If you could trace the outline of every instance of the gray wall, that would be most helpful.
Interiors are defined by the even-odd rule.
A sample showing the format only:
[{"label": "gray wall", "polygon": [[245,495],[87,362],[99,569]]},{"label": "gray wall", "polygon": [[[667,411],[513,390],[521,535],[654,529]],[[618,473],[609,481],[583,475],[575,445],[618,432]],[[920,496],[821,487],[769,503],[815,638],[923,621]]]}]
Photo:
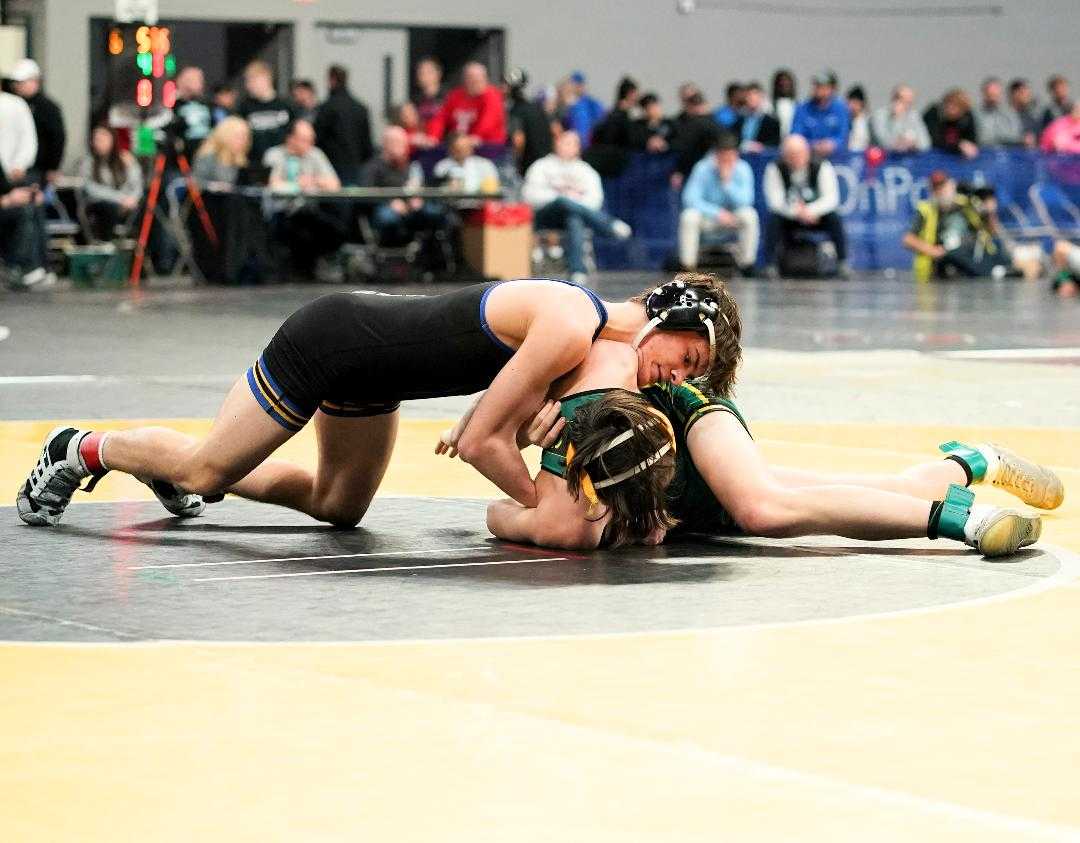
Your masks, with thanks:
[{"label": "gray wall", "polygon": [[[415,0],[406,6],[395,0],[323,0],[309,5],[280,0],[159,0],[162,18],[296,21],[296,74],[321,80],[326,65],[315,21],[401,23],[422,25],[497,26],[507,29],[509,63],[525,65],[535,81],[553,81],[575,68],[586,71],[596,94],[607,102],[620,75],[631,72],[645,88],[656,88],[671,106],[676,85],[688,78],[700,82],[715,100],[731,78],[767,80],[777,65],[795,69],[803,91],[809,74],[824,63],[838,71],[842,86],[862,81],[874,106],[881,103],[896,80],[912,82],[924,103],[955,82],[972,90],[986,74],[1029,76],[1041,94],[1043,79],[1052,72],[1063,72],[1080,84],[1080,0],[991,0],[1005,10],[1002,16],[887,19],[773,15],[760,13],[700,10],[688,16],[677,13],[674,0],[553,0],[518,2],[503,0]],[[113,14],[113,0],[45,0],[44,43],[35,43],[37,57],[43,60],[47,87],[63,106],[74,138],[85,138],[89,17]],[[897,0],[846,0],[851,8],[895,7]],[[796,0],[806,7],[837,6],[840,0]],[[917,0],[916,6],[930,5],[931,0]]]}]

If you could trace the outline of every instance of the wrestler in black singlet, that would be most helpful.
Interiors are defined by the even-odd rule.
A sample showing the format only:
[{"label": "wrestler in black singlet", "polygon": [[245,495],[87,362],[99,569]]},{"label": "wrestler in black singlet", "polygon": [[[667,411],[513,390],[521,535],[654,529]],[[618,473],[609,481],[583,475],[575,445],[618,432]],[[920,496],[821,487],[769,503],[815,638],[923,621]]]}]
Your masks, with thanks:
[{"label": "wrestler in black singlet", "polygon": [[[394,412],[401,400],[471,394],[486,389],[515,351],[500,341],[488,325],[484,312],[487,296],[498,283],[487,283],[433,296],[407,296],[362,291],[330,294],[305,305],[286,320],[246,376],[254,397],[272,418],[288,430],[298,431],[317,410],[337,416],[370,416]],[[596,340],[606,323],[608,314],[598,296],[587,288],[579,287],[592,300],[600,320],[592,339]]]}]

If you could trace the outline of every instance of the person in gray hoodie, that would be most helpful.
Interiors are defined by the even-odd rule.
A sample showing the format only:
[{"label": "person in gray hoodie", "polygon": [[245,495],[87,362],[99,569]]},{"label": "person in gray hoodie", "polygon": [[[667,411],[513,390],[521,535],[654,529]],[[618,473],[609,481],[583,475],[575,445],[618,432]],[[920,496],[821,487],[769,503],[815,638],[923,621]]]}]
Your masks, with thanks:
[{"label": "person in gray hoodie", "polygon": [[975,118],[979,145],[984,147],[1021,145],[1023,141],[1023,129],[1019,115],[1005,102],[1003,82],[994,76],[983,81],[981,88],[982,102],[974,114]]},{"label": "person in gray hoodie", "polygon": [[893,90],[889,104],[876,109],[871,116],[871,133],[874,144],[895,152],[907,152],[924,151],[930,148],[931,142],[925,123],[919,113],[913,108],[914,90],[906,84],[899,84]]}]

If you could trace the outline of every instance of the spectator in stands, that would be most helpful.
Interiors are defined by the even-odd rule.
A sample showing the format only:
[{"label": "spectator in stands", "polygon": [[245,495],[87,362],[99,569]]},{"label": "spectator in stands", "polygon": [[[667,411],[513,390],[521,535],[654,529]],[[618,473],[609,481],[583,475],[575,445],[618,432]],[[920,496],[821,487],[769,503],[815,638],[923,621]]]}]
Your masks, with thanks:
[{"label": "spectator in stands", "polygon": [[625,76],[618,83],[614,106],[593,130],[593,142],[584,155],[585,161],[603,177],[614,177],[620,175],[629,164],[630,156],[635,147],[635,136],[632,114],[639,97],[639,90],[636,82],[631,77]]},{"label": "spectator in stands", "polygon": [[674,119],[677,132],[682,122],[693,119],[696,115],[690,103],[691,100],[699,96],[704,99],[703,93],[698,85],[692,82],[684,82],[678,87],[677,94],[681,109]]},{"label": "spectator in stands", "polygon": [[[325,209],[310,201],[290,202],[274,215],[271,226],[275,237],[289,248],[291,268],[303,280],[314,276],[318,259],[337,250],[345,240],[345,227],[342,215],[335,209]],[[340,190],[341,183],[328,158],[315,144],[316,136],[314,128],[307,120],[296,119],[289,125],[284,143],[267,151],[263,158],[263,165],[270,168],[269,184],[272,189],[300,194]]]},{"label": "spectator in stands", "polygon": [[426,134],[419,116],[419,112],[414,103],[410,102],[403,102],[396,110],[393,123],[405,130],[410,145],[410,158],[415,150],[430,148],[437,145],[436,141]]},{"label": "spectator in stands", "polygon": [[573,72],[569,78],[570,89],[573,99],[567,106],[563,119],[564,128],[575,131],[581,140],[582,148],[587,148],[591,142],[593,130],[605,115],[605,109],[601,102],[588,94],[585,74],[579,70]]},{"label": "spectator in stands", "polygon": [[940,103],[932,105],[923,115],[934,148],[944,152],[962,155],[967,158],[974,158],[979,154],[976,125],[971,113],[971,103],[967,94],[959,88],[953,88],[945,93]]},{"label": "spectator in stands", "polygon": [[580,141],[575,132],[566,131],[556,139],[554,152],[535,162],[526,173],[522,197],[534,209],[534,224],[537,229],[565,229],[564,251],[572,280],[581,283],[587,279],[584,249],[586,228],[604,236],[627,239],[632,233],[628,224],[602,211],[603,195],[600,176],[580,158]]},{"label": "spectator in stands", "polygon": [[1052,255],[1052,261],[1056,272],[1053,282],[1053,291],[1062,298],[1072,298],[1080,295],[1080,246],[1067,240],[1057,240],[1054,244]]},{"label": "spectator in stands", "polygon": [[178,150],[190,159],[195,153],[209,134],[213,123],[213,113],[209,104],[204,100],[205,82],[203,70],[195,66],[187,66],[176,77],[177,98],[173,110],[173,117],[168,134],[179,144]]},{"label": "spectator in stands", "polygon": [[528,82],[528,75],[523,68],[515,68],[503,82],[509,102],[507,112],[508,131],[515,164],[519,175],[523,176],[530,165],[552,151],[552,135],[549,121],[540,104],[527,98],[525,93]]},{"label": "spectator in stands", "polygon": [[192,168],[194,177],[203,188],[218,191],[231,190],[237,183],[240,171],[248,165],[248,156],[251,146],[251,135],[249,125],[241,118],[234,115],[225,118],[213,129],[196,154]]},{"label": "spectator in stands", "polygon": [[260,162],[268,149],[284,142],[288,127],[293,118],[291,105],[279,97],[275,91],[272,70],[266,62],[260,60],[249,63],[244,72],[245,97],[237,106],[237,114],[247,120],[251,128],[252,138],[251,159]]},{"label": "spectator in stands", "polygon": [[52,279],[44,266],[45,236],[41,214],[42,194],[37,186],[17,186],[12,183],[0,166],[0,279],[13,289],[22,289],[49,284]]},{"label": "spectator in stands", "polygon": [[316,90],[312,82],[306,79],[293,79],[290,84],[290,96],[293,113],[296,118],[302,119],[314,124],[316,117],[318,106]]},{"label": "spectator in stands", "polygon": [[753,276],[759,241],[759,220],[754,205],[754,176],[749,164],[739,158],[738,138],[731,132],[722,132],[713,153],[697,163],[688,178],[682,196],[682,209],[679,222],[679,261],[685,269],[697,268],[701,234],[707,232],[724,230],[736,233],[738,245],[736,259],[742,275]]},{"label": "spectator in stands", "polygon": [[0,91],[0,166],[3,170],[8,183],[12,185],[19,185],[25,182],[37,158],[38,150],[37,135],[32,113],[26,101],[17,95]]},{"label": "spectator in stands", "polygon": [[1023,145],[1029,149],[1037,146],[1042,127],[1041,119],[1037,112],[1033,92],[1028,81],[1019,77],[1011,81],[1009,85],[1009,104],[1019,119],[1022,135]]},{"label": "spectator in stands", "polygon": [[236,91],[230,83],[220,83],[214,87],[212,94],[212,119],[215,126],[222,122],[225,118],[234,114],[236,109]]},{"label": "spectator in stands", "polygon": [[1022,143],[1022,128],[1019,117],[1014,110],[1007,106],[1004,100],[1004,85],[998,77],[989,77],[982,82],[981,89],[982,99],[975,116],[978,144],[985,147],[1016,146]]},{"label": "spectator in stands", "polygon": [[331,65],[327,73],[328,96],[319,109],[314,126],[319,146],[326,155],[342,183],[346,185],[358,185],[361,168],[374,155],[369,113],[366,105],[352,96],[348,88],[348,70],[341,65]]},{"label": "spectator in stands", "polygon": [[33,60],[25,59],[17,62],[10,75],[14,93],[26,100],[33,118],[37,139],[37,155],[31,167],[30,180],[41,184],[54,181],[59,172],[66,143],[66,133],[61,108],[42,91],[40,67]]},{"label": "spectator in stands", "polygon": [[1040,148],[1045,152],[1064,154],[1080,154],[1080,101],[1076,101],[1069,112],[1051,122],[1043,132],[1040,142]]},{"label": "spectator in stands", "polygon": [[[418,231],[431,230],[443,224],[445,215],[440,208],[417,197],[395,199],[375,207],[370,220],[382,243],[397,242],[408,242]],[[383,131],[381,153],[368,164],[365,170],[364,184],[374,187],[407,188],[419,188],[423,186],[424,174],[418,162],[410,162],[408,140],[403,128],[388,125]]]},{"label": "spectator in stands", "polygon": [[847,106],[836,96],[837,78],[831,70],[823,70],[811,77],[812,97],[797,106],[791,125],[791,133],[800,135],[807,140],[815,157],[826,158],[845,147],[849,129],[849,116]]},{"label": "spectator in stands", "polygon": [[859,84],[850,88],[846,95],[850,126],[846,145],[850,151],[859,152],[866,150],[870,146],[871,140],[869,121],[866,109],[866,97],[864,89]]},{"label": "spectator in stands", "polygon": [[899,84],[893,89],[890,104],[874,111],[871,120],[871,130],[873,142],[889,151],[904,153],[927,151],[931,146],[931,140],[923,119],[914,108],[914,90],[906,84]]},{"label": "spectator in stands", "polygon": [[443,77],[443,67],[440,61],[431,55],[418,60],[414,73],[416,94],[413,100],[419,114],[421,125],[425,128],[425,132],[442,107],[445,96],[442,85]]},{"label": "spectator in stands", "polygon": [[676,120],[676,129],[673,147],[677,155],[676,166],[671,178],[672,187],[676,190],[680,188],[694,166],[713,148],[720,133],[719,127],[713,118],[708,104],[700,90],[695,90],[689,93],[684,103],[684,110]]},{"label": "spectator in stands", "polygon": [[797,89],[794,75],[789,69],[778,69],[772,77],[771,105],[773,113],[780,124],[781,136],[786,137],[791,131],[791,126],[797,106]]},{"label": "spectator in stands", "polygon": [[766,167],[763,179],[763,190],[770,216],[767,232],[765,258],[770,276],[776,274],[775,263],[778,248],[789,249],[804,231],[824,231],[834,245],[838,261],[838,273],[842,278],[849,275],[846,263],[846,241],[842,223],[837,211],[839,204],[839,188],[835,170],[827,160],[812,160],[808,140],[793,133],[783,140],[780,156]]},{"label": "spectator in stands", "polygon": [[1067,114],[1071,110],[1072,101],[1069,95],[1069,84],[1067,79],[1059,74],[1054,74],[1047,81],[1047,91],[1051,100],[1043,113],[1042,124],[1044,129],[1054,120]]},{"label": "spectator in stands", "polygon": [[86,212],[93,236],[98,240],[112,241],[117,225],[129,224],[136,213],[142,199],[144,184],[142,172],[133,154],[119,148],[111,129],[105,126],[96,126],[91,131],[90,154],[81,160],[78,172],[83,181],[83,191],[86,198]]},{"label": "spectator in stands", "polygon": [[494,164],[489,159],[475,155],[475,144],[469,135],[451,135],[447,142],[448,156],[437,163],[433,170],[433,176],[436,181],[458,191],[469,193],[495,193],[499,187],[499,176]]},{"label": "spectator in stands", "polygon": [[644,95],[639,103],[644,115],[632,124],[632,134],[635,147],[646,152],[657,153],[667,152],[670,148],[674,133],[674,122],[664,116],[662,104],[658,95],[651,92]]},{"label": "spectator in stands", "polygon": [[714,111],[713,118],[722,129],[731,129],[739,117],[743,106],[744,88],[740,82],[734,81],[726,87],[726,103]]},{"label": "spectator in stands", "polygon": [[463,69],[463,85],[450,91],[437,114],[428,125],[428,134],[440,142],[448,132],[472,135],[476,144],[505,144],[506,138],[505,113],[501,91],[489,83],[487,69],[483,64],[474,61],[466,64]]},{"label": "spectator in stands", "polygon": [[779,147],[781,136],[780,124],[777,118],[767,112],[763,89],[759,82],[749,82],[744,89],[744,109],[732,128],[733,133],[740,139],[740,147],[743,152],[756,153],[768,148]]}]

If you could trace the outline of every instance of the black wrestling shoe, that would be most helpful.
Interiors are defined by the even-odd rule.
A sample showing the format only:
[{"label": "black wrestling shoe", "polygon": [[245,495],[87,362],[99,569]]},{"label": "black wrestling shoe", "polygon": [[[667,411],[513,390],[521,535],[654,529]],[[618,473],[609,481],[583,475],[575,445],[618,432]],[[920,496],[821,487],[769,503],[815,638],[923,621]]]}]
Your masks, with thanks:
[{"label": "black wrestling shoe", "polygon": [[158,480],[149,480],[140,478],[140,480],[151,489],[161,504],[172,514],[181,518],[188,518],[195,517],[201,514],[205,507],[205,502],[203,497],[197,494],[187,492],[175,485],[166,481]]},{"label": "black wrestling shoe", "polygon": [[79,451],[79,445],[90,432],[68,427],[58,427],[52,431],[46,439],[39,460],[18,493],[16,503],[19,516],[25,523],[34,526],[57,526],[75,491],[79,490],[84,480],[92,479],[83,491],[91,492],[102,474],[95,475],[87,466]]}]

